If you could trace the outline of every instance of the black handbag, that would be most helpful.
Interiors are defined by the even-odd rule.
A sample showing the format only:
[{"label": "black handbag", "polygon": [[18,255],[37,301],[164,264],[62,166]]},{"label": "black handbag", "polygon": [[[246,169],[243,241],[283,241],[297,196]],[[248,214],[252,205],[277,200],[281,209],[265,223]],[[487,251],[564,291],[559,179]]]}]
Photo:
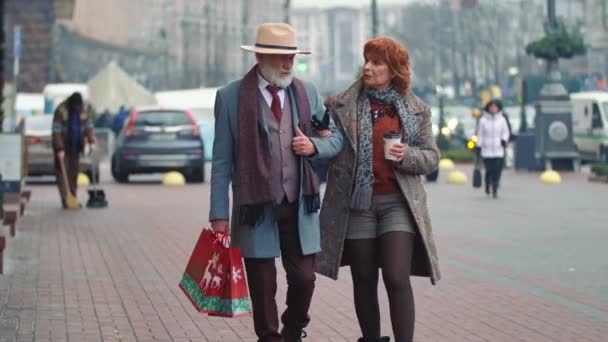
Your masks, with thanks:
[{"label": "black handbag", "polygon": [[474,166],[473,175],[472,180],[473,178],[473,187],[476,188],[480,188],[482,185],[481,163],[482,159],[481,158],[479,149],[478,148],[475,152]]},{"label": "black handbag", "polygon": [[482,185],[482,177],[481,170],[477,168],[475,168],[473,172],[473,187],[476,188],[480,188]]}]

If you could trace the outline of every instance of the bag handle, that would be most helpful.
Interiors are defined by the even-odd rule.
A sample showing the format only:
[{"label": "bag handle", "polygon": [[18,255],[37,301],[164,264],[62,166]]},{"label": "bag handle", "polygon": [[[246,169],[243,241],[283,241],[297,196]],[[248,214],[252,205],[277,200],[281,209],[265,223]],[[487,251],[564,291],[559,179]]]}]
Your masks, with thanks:
[{"label": "bag handle", "polygon": [[219,232],[214,232],[215,239],[213,243],[215,243],[213,244],[219,243],[226,248],[230,248],[231,241],[229,233],[225,232],[217,233]]}]

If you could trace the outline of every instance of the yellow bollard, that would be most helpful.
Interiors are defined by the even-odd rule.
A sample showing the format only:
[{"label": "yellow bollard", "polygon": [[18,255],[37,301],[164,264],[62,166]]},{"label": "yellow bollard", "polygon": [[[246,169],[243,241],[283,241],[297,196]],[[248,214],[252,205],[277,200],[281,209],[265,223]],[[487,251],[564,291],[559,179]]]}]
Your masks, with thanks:
[{"label": "yellow bollard", "polygon": [[455,166],[453,161],[450,159],[444,158],[439,161],[439,165],[438,166],[440,170],[447,171],[454,170]]},{"label": "yellow bollard", "polygon": [[559,173],[553,170],[547,170],[540,175],[540,179],[542,183],[547,184],[560,184],[561,182],[561,177]]},{"label": "yellow bollard", "polygon": [[184,176],[179,172],[175,171],[172,171],[165,174],[162,181],[163,185],[170,186],[182,186],[186,183],[185,180]]},{"label": "yellow bollard", "polygon": [[88,176],[84,173],[80,172],[77,177],[77,182],[78,186],[86,186],[90,185],[90,180]]},{"label": "yellow bollard", "polygon": [[465,184],[468,182],[467,177],[463,172],[457,170],[450,172],[450,173],[448,177],[448,184],[453,184],[458,185]]}]

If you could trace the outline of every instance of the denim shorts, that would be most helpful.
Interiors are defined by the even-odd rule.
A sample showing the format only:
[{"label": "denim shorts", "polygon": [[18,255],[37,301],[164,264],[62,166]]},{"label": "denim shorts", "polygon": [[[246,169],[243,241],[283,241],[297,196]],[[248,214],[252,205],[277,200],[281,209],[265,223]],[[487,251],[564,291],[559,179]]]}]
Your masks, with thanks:
[{"label": "denim shorts", "polygon": [[390,232],[407,232],[415,234],[416,230],[415,226],[415,222],[410,209],[405,199],[401,193],[392,194],[374,195],[372,198],[372,203],[370,208],[366,210],[360,210],[350,209],[346,239],[366,239],[375,238],[383,234]]}]

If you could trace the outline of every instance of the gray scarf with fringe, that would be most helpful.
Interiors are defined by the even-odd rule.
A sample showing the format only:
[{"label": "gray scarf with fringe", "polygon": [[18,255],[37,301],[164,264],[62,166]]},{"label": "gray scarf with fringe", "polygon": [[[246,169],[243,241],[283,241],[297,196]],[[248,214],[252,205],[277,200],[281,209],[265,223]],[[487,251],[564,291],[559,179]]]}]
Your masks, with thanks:
[{"label": "gray scarf with fringe", "polygon": [[358,128],[358,146],[356,172],[354,189],[351,195],[351,209],[365,210],[370,208],[372,196],[374,179],[373,174],[372,147],[372,135],[373,127],[370,100],[376,103],[391,103],[396,109],[399,116],[402,129],[402,141],[411,147],[415,143],[419,135],[420,119],[411,112],[404,96],[395,91],[392,87],[386,90],[378,90],[366,87],[359,97],[357,106],[358,110],[357,114]]}]

